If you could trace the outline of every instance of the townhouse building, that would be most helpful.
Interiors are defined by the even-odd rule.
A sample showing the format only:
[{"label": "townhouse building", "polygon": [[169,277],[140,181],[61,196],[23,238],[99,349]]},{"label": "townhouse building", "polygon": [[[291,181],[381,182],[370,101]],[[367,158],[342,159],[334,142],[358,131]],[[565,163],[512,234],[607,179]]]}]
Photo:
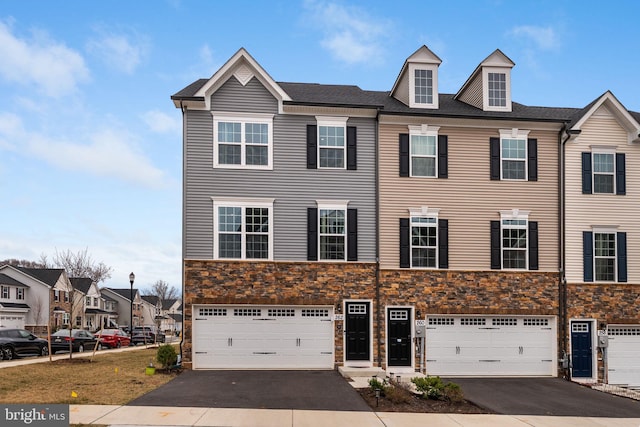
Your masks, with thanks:
[{"label": "townhouse building", "polygon": [[[638,150],[638,114],[627,110],[608,92],[583,109],[527,106],[512,100],[511,71],[515,64],[499,49],[484,58],[456,94],[440,93],[438,87],[440,58],[424,45],[407,58],[389,91],[365,91],[356,86],[277,82],[242,48],[210,78],[197,80],[170,98],[183,115],[184,170],[183,223],[184,313],[183,362],[193,368],[284,368],[383,367],[395,372],[420,370],[434,375],[525,376],[569,376],[597,381],[610,374],[597,350],[596,329],[609,334],[612,357],[638,347],[637,275],[629,260],[638,246],[633,164]],[[578,361],[579,345],[572,335],[588,326],[591,361]],[[624,379],[640,373],[640,362],[630,361]],[[591,372],[580,374],[580,364],[591,364]],[[587,173],[591,178],[591,193],[584,192]],[[628,343],[616,351],[614,341]]]}]

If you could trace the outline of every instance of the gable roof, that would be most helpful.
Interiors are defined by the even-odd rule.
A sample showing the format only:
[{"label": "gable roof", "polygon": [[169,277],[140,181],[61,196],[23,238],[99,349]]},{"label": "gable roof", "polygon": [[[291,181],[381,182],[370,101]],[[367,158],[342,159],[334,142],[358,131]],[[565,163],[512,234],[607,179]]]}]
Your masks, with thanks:
[{"label": "gable roof", "polygon": [[27,288],[28,286],[11,277],[6,275],[2,273],[0,273],[0,284],[4,285],[8,285],[18,287],[22,287]]},{"label": "gable roof", "polygon": [[17,269],[35,278],[51,287],[54,287],[62,274],[64,273],[64,269],[45,269],[37,268],[15,267]]},{"label": "gable roof", "polygon": [[[135,299],[135,295],[138,293],[138,289],[134,288],[133,289],[133,293],[130,288],[103,288],[114,293],[127,300],[127,301],[131,301]],[[133,298],[132,297],[133,294]]]},{"label": "gable roof", "polygon": [[73,287],[74,288],[85,294],[87,294],[90,288],[94,281],[90,278],[71,278],[69,279]]},{"label": "gable roof", "polygon": [[159,303],[160,299],[158,296],[152,295],[145,295],[141,297],[143,300],[155,306],[156,305]]},{"label": "gable roof", "polygon": [[512,68],[516,64],[499,49],[497,49],[488,56],[476,67],[472,73],[459,90],[455,95],[454,98],[457,99],[464,93],[467,88],[481,72],[483,67],[501,67]]},{"label": "gable roof", "polygon": [[401,81],[403,76],[407,71],[408,66],[410,63],[429,64],[434,64],[438,66],[443,62],[433,51],[431,51],[425,44],[418,49],[411,55],[406,59],[391,90],[390,94],[393,95]]},{"label": "gable roof", "polygon": [[164,310],[168,310],[178,301],[180,301],[177,299],[166,299],[162,301],[162,309]]}]

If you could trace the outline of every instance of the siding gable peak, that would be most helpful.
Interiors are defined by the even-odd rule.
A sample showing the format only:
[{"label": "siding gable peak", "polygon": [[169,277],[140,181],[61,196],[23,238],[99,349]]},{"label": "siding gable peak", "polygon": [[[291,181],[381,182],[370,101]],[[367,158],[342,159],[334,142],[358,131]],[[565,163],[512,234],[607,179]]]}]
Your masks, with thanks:
[{"label": "siding gable peak", "polygon": [[279,107],[279,111],[282,111],[282,102],[292,100],[289,96],[276,82],[244,48],[240,48],[220,69],[215,72],[212,76],[194,95],[194,97],[204,97],[204,106],[207,110],[211,108],[211,95],[217,90],[232,76],[236,78],[244,87],[252,78],[256,78],[278,101]]}]

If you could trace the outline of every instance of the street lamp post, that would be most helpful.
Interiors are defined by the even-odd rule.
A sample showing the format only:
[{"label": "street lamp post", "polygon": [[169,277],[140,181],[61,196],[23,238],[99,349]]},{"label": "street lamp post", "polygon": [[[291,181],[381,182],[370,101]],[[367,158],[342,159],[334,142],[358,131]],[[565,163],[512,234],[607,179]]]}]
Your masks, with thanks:
[{"label": "street lamp post", "polygon": [[[130,323],[129,327],[130,337],[134,336],[133,335],[133,297],[134,299],[133,292],[133,284],[135,279],[135,275],[132,271],[129,276],[130,284],[131,288],[130,299]],[[132,344],[130,340],[130,345]]]}]

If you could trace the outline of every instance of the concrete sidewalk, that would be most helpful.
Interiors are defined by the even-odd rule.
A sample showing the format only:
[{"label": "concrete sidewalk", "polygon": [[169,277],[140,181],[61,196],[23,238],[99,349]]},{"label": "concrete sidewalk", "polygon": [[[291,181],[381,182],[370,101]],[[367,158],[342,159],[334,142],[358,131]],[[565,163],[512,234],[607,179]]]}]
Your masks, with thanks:
[{"label": "concrete sidewalk", "polygon": [[518,415],[441,414],[371,412],[323,411],[269,409],[204,408],[172,407],[93,405],[70,405],[70,424],[97,424],[115,426],[188,426],[211,427],[351,427],[425,427],[477,427],[482,426],[505,427],[640,427],[640,418],[557,417]]}]

